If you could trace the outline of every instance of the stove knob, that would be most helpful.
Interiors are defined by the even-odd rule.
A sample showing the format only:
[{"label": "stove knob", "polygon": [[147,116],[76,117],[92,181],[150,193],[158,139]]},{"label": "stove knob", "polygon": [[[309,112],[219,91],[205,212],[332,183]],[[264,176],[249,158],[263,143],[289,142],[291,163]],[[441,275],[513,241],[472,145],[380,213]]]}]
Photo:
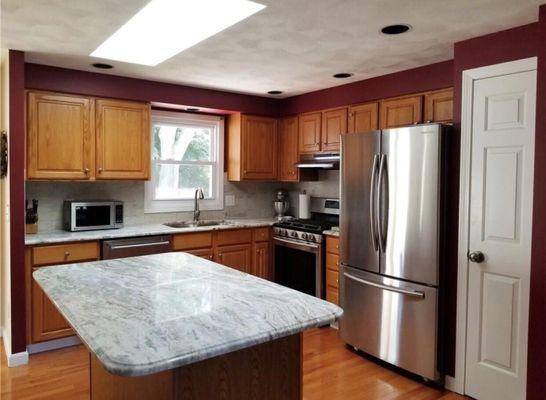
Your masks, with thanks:
[{"label": "stove knob", "polygon": [[294,230],[291,234],[292,237],[297,238],[298,237],[298,233],[295,231]]},{"label": "stove knob", "polygon": [[315,235],[310,234],[308,238],[308,240],[312,241],[310,242],[315,242],[316,240],[316,239]]},{"label": "stove knob", "polygon": [[303,233],[302,235],[302,239],[306,240],[310,238],[308,237],[312,236],[307,234],[308,233]]}]

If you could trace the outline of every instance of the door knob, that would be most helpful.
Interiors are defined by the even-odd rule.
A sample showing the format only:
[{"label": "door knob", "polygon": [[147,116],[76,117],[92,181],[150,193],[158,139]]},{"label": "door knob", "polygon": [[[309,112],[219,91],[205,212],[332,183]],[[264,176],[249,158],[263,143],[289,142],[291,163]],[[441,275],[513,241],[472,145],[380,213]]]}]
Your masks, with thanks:
[{"label": "door knob", "polygon": [[483,263],[481,262],[485,261],[485,254],[480,251],[476,251],[475,252],[471,252],[468,254],[468,258],[471,262],[478,263]]}]

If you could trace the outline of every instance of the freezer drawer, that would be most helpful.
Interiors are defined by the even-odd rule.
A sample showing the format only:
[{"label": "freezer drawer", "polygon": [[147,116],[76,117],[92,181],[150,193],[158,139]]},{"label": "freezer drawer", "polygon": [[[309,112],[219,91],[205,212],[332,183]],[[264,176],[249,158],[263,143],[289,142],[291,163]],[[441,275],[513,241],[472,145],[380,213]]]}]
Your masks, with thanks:
[{"label": "freezer drawer", "polygon": [[437,289],[384,277],[342,265],[340,269],[340,306],[344,309],[344,314],[340,321],[340,335],[345,342],[371,355],[431,380],[437,380],[439,376],[437,369]]}]

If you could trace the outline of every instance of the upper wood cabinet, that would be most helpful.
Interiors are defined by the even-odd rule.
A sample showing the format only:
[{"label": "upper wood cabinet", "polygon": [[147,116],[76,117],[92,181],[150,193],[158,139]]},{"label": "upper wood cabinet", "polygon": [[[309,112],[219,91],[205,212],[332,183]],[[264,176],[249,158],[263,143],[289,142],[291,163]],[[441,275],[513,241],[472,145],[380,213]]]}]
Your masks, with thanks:
[{"label": "upper wood cabinet", "polygon": [[453,88],[450,88],[426,93],[424,101],[425,105],[424,109],[425,113],[424,120],[428,122],[452,122],[453,118]]},{"label": "upper wood cabinet", "polygon": [[339,151],[340,147],[341,134],[347,132],[347,116],[348,118],[347,108],[340,108],[338,109],[328,110],[322,112],[322,121],[321,144],[321,151],[328,152],[335,152]]},{"label": "upper wood cabinet", "polygon": [[414,96],[410,96],[388,99],[380,102],[380,129],[392,128],[411,125],[422,122],[422,110],[423,96],[419,95]]},{"label": "upper wood cabinet", "polygon": [[96,103],[96,160],[97,166],[96,179],[125,179],[144,180],[149,178],[150,152],[150,112],[148,104],[118,100],[98,99]]},{"label": "upper wood cabinet", "polygon": [[236,114],[229,116],[228,139],[228,179],[232,181],[251,180],[275,180],[277,177],[277,120],[273,118]]},{"label": "upper wood cabinet", "polygon": [[299,120],[299,153],[304,154],[315,153],[321,151],[321,134],[322,112],[316,112],[314,113],[309,113],[300,115]]},{"label": "upper wood cabinet", "polygon": [[349,107],[348,122],[348,133],[354,133],[367,132],[379,129],[378,116],[378,112],[379,106],[377,102],[363,104],[357,105]]},{"label": "upper wood cabinet", "polygon": [[27,136],[27,178],[32,179],[55,179],[82,180],[89,179],[94,171],[94,136],[91,99],[85,97],[36,92],[28,92],[27,105],[28,109]]},{"label": "upper wood cabinet", "polygon": [[279,157],[279,162],[278,181],[299,181],[299,169],[294,165],[299,161],[298,142],[298,117],[287,117],[289,118],[284,118],[279,121],[279,149],[278,153]]},{"label": "upper wood cabinet", "polygon": [[27,99],[27,175],[27,179],[62,180],[129,179],[144,180],[149,178],[150,151],[150,106],[145,103],[67,95],[63,94],[29,91]]}]

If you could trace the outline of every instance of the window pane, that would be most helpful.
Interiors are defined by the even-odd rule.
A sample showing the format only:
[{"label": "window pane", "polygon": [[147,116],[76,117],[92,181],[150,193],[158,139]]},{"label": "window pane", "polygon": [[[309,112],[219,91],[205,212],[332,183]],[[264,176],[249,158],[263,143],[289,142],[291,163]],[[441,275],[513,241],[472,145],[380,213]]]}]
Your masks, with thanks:
[{"label": "window pane", "polygon": [[196,188],[201,187],[204,192],[205,198],[211,198],[213,193],[212,177],[213,165],[189,165],[167,164],[155,164],[155,179],[154,198],[157,200],[192,199],[194,198]]},{"label": "window pane", "polygon": [[160,160],[193,161],[211,161],[211,149],[214,128],[208,127],[181,125],[173,125],[156,123],[153,127],[153,138],[154,142],[153,153],[153,160]]}]

